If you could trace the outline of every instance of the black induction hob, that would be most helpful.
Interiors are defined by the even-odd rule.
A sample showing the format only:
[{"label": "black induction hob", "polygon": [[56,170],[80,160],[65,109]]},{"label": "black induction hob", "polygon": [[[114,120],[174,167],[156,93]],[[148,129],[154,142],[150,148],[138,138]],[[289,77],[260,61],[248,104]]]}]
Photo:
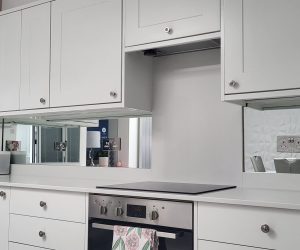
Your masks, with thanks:
[{"label": "black induction hob", "polygon": [[218,191],[235,188],[237,187],[235,186],[218,185],[198,184],[181,183],[159,182],[135,182],[137,183],[118,184],[116,185],[100,186],[96,188],[109,189],[123,190],[138,191],[145,191],[154,192],[167,193],[182,194],[195,195],[202,194],[210,192]]}]

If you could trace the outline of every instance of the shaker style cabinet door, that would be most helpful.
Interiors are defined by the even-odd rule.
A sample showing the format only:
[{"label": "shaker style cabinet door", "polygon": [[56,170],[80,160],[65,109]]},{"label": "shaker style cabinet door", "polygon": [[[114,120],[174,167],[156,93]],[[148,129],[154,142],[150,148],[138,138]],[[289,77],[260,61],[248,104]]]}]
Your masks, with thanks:
[{"label": "shaker style cabinet door", "polygon": [[293,89],[300,88],[300,75],[299,71],[300,61],[300,32],[299,28],[300,18],[300,0],[294,0],[224,0],[224,62],[224,88],[225,94],[247,93],[256,92]]},{"label": "shaker style cabinet door", "polygon": [[49,87],[50,53],[50,3],[39,5],[34,7],[22,10],[22,31],[21,54],[21,77],[20,100],[20,109],[32,109],[49,107]]},{"label": "shaker style cabinet door", "polygon": [[0,249],[3,250],[8,250],[8,244],[9,238],[8,234],[9,230],[9,204],[10,192],[8,188],[1,188],[0,186]]},{"label": "shaker style cabinet door", "polygon": [[21,32],[21,11],[12,13],[0,16],[0,90],[0,111],[8,111],[19,110],[20,75],[20,54]]},{"label": "shaker style cabinet door", "polygon": [[220,0],[139,0],[125,0],[125,38],[126,46],[130,46],[144,44],[166,40],[220,31]]},{"label": "shaker style cabinet door", "polygon": [[52,39],[50,97],[51,102],[49,106],[54,107],[108,103],[121,102],[122,95],[121,91],[122,41],[122,0],[61,0],[52,2]]}]

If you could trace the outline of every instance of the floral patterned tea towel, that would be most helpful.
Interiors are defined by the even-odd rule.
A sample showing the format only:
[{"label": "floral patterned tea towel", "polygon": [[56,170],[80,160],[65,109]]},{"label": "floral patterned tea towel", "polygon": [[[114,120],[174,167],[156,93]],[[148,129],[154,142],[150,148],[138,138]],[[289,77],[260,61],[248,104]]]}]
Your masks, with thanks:
[{"label": "floral patterned tea towel", "polygon": [[116,226],[114,226],[114,233],[112,250],[158,250],[158,239],[156,231],[151,229],[146,229],[130,227]]}]

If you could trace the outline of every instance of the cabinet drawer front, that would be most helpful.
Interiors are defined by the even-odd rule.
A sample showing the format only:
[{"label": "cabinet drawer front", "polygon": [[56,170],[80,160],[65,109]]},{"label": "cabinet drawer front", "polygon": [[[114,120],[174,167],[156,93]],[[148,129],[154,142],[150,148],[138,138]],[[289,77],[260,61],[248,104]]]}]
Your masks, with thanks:
[{"label": "cabinet drawer front", "polygon": [[[300,213],[292,210],[278,209],[264,208],[241,206],[237,206],[214,204],[199,203],[198,212],[198,238],[201,239],[222,242],[244,245],[265,248],[290,250],[295,249],[295,246],[300,244],[300,239],[298,235],[298,228],[300,224]],[[261,227],[263,225],[268,225],[271,230],[267,233],[263,233]]]},{"label": "cabinet drawer front", "polygon": [[27,245],[19,244],[10,242],[9,245],[9,250],[44,250],[42,249],[46,250],[43,248],[35,247]]},{"label": "cabinet drawer front", "polygon": [[244,246],[236,245],[229,244],[216,242],[206,241],[201,240],[199,241],[198,242],[198,250],[258,250],[261,248],[256,248]]},{"label": "cabinet drawer front", "polygon": [[[10,222],[9,241],[23,244],[59,250],[67,250],[65,249],[80,250],[85,249],[85,224],[61,221],[18,215],[10,214]],[[40,233],[46,234],[42,237],[41,237]]]},{"label": "cabinet drawer front", "polygon": [[[125,5],[125,24],[126,22],[125,38],[126,46],[130,46],[155,42],[183,37],[191,36],[206,33],[215,32],[220,30],[220,0],[148,0],[126,0]],[[164,30],[169,27],[171,31]]]},{"label": "cabinet drawer front", "polygon": [[64,192],[56,191],[51,191],[27,189],[20,189],[16,188],[11,190],[11,199],[10,212],[14,214],[26,215],[47,218],[78,222],[85,223],[86,218],[86,203],[85,194],[81,193]]}]

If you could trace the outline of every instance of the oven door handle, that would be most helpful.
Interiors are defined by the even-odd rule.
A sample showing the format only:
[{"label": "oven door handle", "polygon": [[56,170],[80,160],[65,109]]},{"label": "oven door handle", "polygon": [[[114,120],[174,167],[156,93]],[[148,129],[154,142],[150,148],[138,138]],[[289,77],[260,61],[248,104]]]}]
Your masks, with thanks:
[{"label": "oven door handle", "polygon": [[[173,233],[157,231],[157,236],[161,238],[173,239],[177,239],[180,234],[181,233]],[[92,222],[92,227],[96,229],[110,230],[112,231],[114,230],[114,226],[105,224],[93,223]]]}]

